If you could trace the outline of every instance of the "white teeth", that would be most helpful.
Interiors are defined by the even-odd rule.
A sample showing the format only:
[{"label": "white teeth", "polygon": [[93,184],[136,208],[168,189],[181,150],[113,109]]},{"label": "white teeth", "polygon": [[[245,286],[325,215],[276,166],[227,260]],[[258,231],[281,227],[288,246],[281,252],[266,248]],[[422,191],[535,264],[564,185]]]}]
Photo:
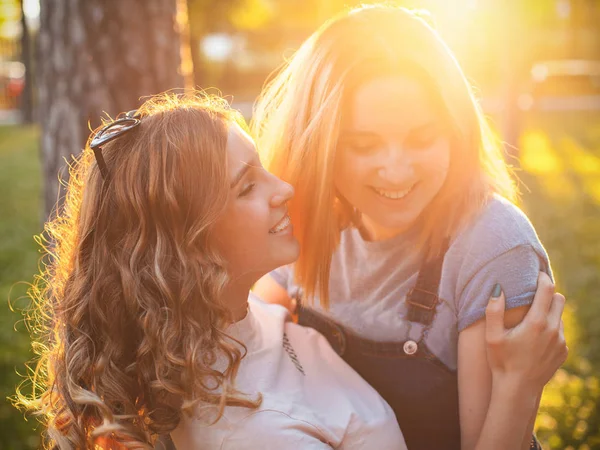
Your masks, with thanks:
[{"label": "white teeth", "polygon": [[391,191],[374,188],[375,192],[384,197],[391,199],[400,199],[406,196],[412,190],[413,186],[409,188],[401,191]]},{"label": "white teeth", "polygon": [[282,231],[287,228],[290,224],[291,220],[289,215],[286,215],[278,224],[269,231],[269,233],[274,234]]}]

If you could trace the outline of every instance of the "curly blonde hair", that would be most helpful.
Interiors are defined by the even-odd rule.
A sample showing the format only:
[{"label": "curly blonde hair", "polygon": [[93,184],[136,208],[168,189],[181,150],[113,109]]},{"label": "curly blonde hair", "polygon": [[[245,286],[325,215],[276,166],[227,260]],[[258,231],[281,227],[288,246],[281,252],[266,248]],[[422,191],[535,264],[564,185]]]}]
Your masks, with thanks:
[{"label": "curly blonde hair", "polygon": [[[62,448],[94,448],[104,439],[124,448],[153,448],[157,435],[168,433],[176,427],[183,411],[191,412],[200,401],[218,406],[218,419],[226,405],[257,407],[261,399],[252,400],[234,389],[234,380],[246,347],[222,331],[230,320],[219,294],[228,281],[224,262],[211,244],[211,231],[226,202],[229,189],[226,159],[227,127],[232,123],[243,124],[243,119],[222,100],[195,93],[183,95],[166,94],[149,99],[140,107],[141,125],[103,146],[102,152],[110,174],[110,183],[104,183],[89,144],[72,165],[64,207],[47,225],[40,240],[49,257],[29,291],[34,303],[28,317],[38,361],[29,378],[31,392],[26,394],[22,385],[17,392],[17,405],[37,412],[47,427],[47,446]],[[227,361],[225,370],[214,370],[216,359]]]}]

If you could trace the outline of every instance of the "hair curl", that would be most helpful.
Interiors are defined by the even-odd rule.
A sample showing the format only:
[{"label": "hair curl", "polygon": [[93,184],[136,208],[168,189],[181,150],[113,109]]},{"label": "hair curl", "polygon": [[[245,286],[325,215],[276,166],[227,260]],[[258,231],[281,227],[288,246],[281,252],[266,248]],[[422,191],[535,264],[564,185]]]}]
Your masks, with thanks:
[{"label": "hair curl", "polygon": [[[228,280],[222,259],[210,243],[211,228],[225,205],[229,189],[226,159],[227,126],[233,122],[244,123],[239,114],[228,107],[225,101],[199,94],[185,95],[164,94],[147,100],[140,109],[141,125],[102,147],[111,182],[104,183],[89,144],[72,165],[64,207],[47,225],[39,240],[48,256],[29,292],[34,304],[27,315],[38,361],[29,378],[31,393],[25,394],[22,386],[17,390],[16,405],[35,411],[47,427],[47,445],[62,448],[92,448],[104,439],[127,448],[152,448],[157,435],[168,433],[176,427],[184,410],[190,412],[200,401],[219,406],[219,418],[226,405],[257,407],[260,401],[249,399],[232,387],[245,347],[222,332],[229,319],[219,293]],[[227,361],[223,371],[214,368],[217,359]]]}]

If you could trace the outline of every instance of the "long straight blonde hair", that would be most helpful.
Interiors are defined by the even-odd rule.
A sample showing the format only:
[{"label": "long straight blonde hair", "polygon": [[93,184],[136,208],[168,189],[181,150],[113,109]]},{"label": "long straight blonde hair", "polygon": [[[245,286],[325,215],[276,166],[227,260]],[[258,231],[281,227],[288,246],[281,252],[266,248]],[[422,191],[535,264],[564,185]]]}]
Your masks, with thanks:
[{"label": "long straight blonde hair", "polygon": [[360,84],[378,76],[394,74],[416,77],[440,106],[448,121],[452,146],[449,172],[444,186],[422,215],[421,245],[434,255],[440,250],[446,237],[451,235],[483,206],[492,193],[497,193],[512,201],[516,195],[515,184],[503,159],[499,143],[489,126],[456,59],[434,29],[419,14],[400,7],[384,5],[373,5],[357,8],[332,19],[307,39],[295,54],[266,85],[257,102],[251,126],[264,164],[269,171],[294,186],[296,194],[290,205],[290,211],[297,237],[301,245],[301,253],[293,272],[308,299],[313,300],[318,294],[322,307],[328,307],[329,274],[332,255],[339,243],[340,231],[352,223],[352,207],[336,194],[334,186],[334,168],[342,114],[347,101]]}]

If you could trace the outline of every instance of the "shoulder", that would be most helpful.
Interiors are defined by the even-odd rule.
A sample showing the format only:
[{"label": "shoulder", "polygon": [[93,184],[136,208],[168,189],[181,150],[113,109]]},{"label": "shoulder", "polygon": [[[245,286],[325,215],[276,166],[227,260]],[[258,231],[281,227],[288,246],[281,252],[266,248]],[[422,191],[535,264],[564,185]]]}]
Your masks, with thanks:
[{"label": "shoulder", "polygon": [[509,201],[499,196],[494,196],[473,219],[457,236],[453,243],[449,252],[455,256],[463,258],[467,256],[488,259],[496,257],[520,246],[531,246],[535,252],[541,255],[545,253],[535,230],[529,219],[522,210]]},{"label": "shoulder", "polygon": [[274,351],[273,355],[278,355],[281,344],[284,334],[286,323],[292,320],[290,313],[286,308],[280,305],[265,302],[251,292],[248,299],[251,330],[248,331],[249,336],[246,340],[245,344],[253,348],[260,348],[263,352],[268,349]]},{"label": "shoulder", "polygon": [[299,353],[312,362],[318,364],[328,360],[336,363],[341,360],[334,351],[325,337],[321,334],[312,328],[299,325],[289,320],[285,325],[284,330],[291,346]]}]

